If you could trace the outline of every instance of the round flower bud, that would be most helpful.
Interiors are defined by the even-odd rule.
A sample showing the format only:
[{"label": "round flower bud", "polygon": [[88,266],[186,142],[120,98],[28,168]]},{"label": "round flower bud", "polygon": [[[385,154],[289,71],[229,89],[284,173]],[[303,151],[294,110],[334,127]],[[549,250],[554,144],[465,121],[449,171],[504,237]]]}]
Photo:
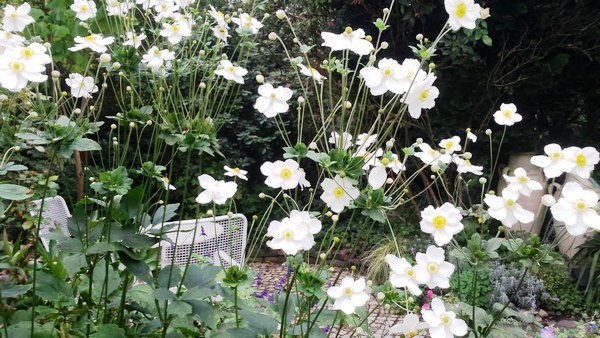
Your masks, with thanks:
[{"label": "round flower bud", "polygon": [[212,209],[208,209],[210,210],[207,210],[206,215],[207,213],[207,216],[211,217],[215,214],[214,213]]},{"label": "round flower bud", "polygon": [[233,212],[229,211],[227,214],[227,215],[229,218],[233,217],[234,213],[233,215]]},{"label": "round flower bud", "polygon": [[492,134],[492,133],[491,129],[486,129],[485,132],[486,135],[489,136]]},{"label": "round flower bud", "polygon": [[285,19],[286,15],[285,11],[280,9],[281,10],[277,10],[276,13],[275,12],[277,18],[281,20]]},{"label": "round flower bud", "polygon": [[111,62],[111,56],[109,54],[105,53],[104,53],[100,55],[99,60],[100,64],[106,64]]},{"label": "round flower bud", "polygon": [[385,294],[382,292],[378,292],[377,295],[377,300],[379,301],[383,301],[385,298]]},{"label": "round flower bud", "polygon": [[391,305],[389,304],[385,304],[384,307],[385,310],[390,310],[391,309]]},{"label": "round flower bud", "polygon": [[385,42],[385,41],[381,43],[381,49],[387,49],[389,46],[388,42]]},{"label": "round flower bud", "polygon": [[259,75],[256,76],[256,82],[260,84],[264,83],[264,76],[259,74]]},{"label": "round flower bud", "polygon": [[430,175],[430,179],[434,180],[436,177],[435,175]]},{"label": "round flower bud", "polygon": [[32,118],[36,118],[40,115],[35,111],[31,111],[27,114]]},{"label": "round flower bud", "polygon": [[431,170],[434,172],[438,172],[440,170],[439,165],[435,164],[432,164],[431,166]]},{"label": "round flower bud", "polygon": [[277,40],[277,34],[274,32],[270,32],[268,35],[268,39],[273,41],[276,40]]},{"label": "round flower bud", "polygon": [[446,154],[447,150],[445,149],[441,149],[439,150],[440,154]]},{"label": "round flower bud", "polygon": [[505,230],[504,226],[499,226],[498,229],[499,232],[503,232]]},{"label": "round flower bud", "polygon": [[550,207],[556,203],[556,200],[553,195],[547,194],[543,196],[542,197],[542,204],[547,207]]},{"label": "round flower bud", "polygon": [[318,147],[316,142],[311,142],[308,146],[308,148],[312,150],[316,150]]},{"label": "round flower bud", "polygon": [[303,96],[299,96],[297,100],[299,102],[297,103],[304,104],[306,100],[305,99]]},{"label": "round flower bud", "polygon": [[263,199],[266,198],[266,194],[262,193],[259,193],[259,198]]},{"label": "round flower bud", "polygon": [[91,182],[94,182],[95,181],[95,177],[89,177],[89,179],[87,179]]},{"label": "round flower bud", "polygon": [[113,141],[113,146],[118,146],[119,142],[118,144],[118,141]]},{"label": "round flower bud", "polygon": [[327,211],[325,214],[325,216],[330,217],[334,214],[330,211]]},{"label": "round flower bud", "polygon": [[488,194],[493,195],[495,195],[495,191],[491,190],[488,192]]},{"label": "round flower bud", "polygon": [[371,287],[373,283],[372,280],[367,280],[366,285],[369,287]]},{"label": "round flower bud", "polygon": [[59,78],[60,76],[60,72],[56,70],[54,70],[51,72],[51,76],[54,78]]},{"label": "round flower bud", "polygon": [[113,137],[112,139],[113,141],[117,141],[117,137]]},{"label": "round flower bud", "polygon": [[21,149],[21,147],[19,146],[14,146],[13,149],[15,152],[19,152]]},{"label": "round flower bud", "polygon": [[487,179],[484,177],[480,177],[479,179],[479,183],[482,184],[482,185],[487,183]]},{"label": "round flower bud", "polygon": [[61,94],[61,96],[66,96],[69,94],[65,91],[62,91]]},{"label": "round flower bud", "polygon": [[95,106],[91,105],[89,108],[89,110],[93,112],[94,110],[95,112]]},{"label": "round flower bud", "polygon": [[263,19],[267,19],[271,16],[270,15],[269,13],[265,13],[263,16]]},{"label": "round flower bud", "polygon": [[321,253],[319,256],[320,259],[322,260],[326,260],[327,256],[325,253]]},{"label": "round flower bud", "polygon": [[73,113],[76,114],[81,114],[81,109],[79,108],[77,108],[73,110]]},{"label": "round flower bud", "polygon": [[421,138],[417,138],[416,143],[418,144],[422,144],[423,143],[423,139]]},{"label": "round flower bud", "polygon": [[468,152],[466,152],[463,154],[463,158],[467,160],[470,160],[472,157],[472,153]]},{"label": "round flower bud", "polygon": [[108,87],[107,83],[103,83],[102,86],[102,88],[106,89]]},{"label": "round flower bud", "polygon": [[136,126],[134,122],[130,122],[129,124],[129,128],[134,128]]},{"label": "round flower bud", "polygon": [[117,74],[121,77],[124,77],[125,73],[124,75],[124,72],[121,71]]},{"label": "round flower bud", "polygon": [[[205,89],[206,87],[206,83],[202,82],[199,84],[199,88],[201,89]],[[164,91],[164,88],[163,89]]]},{"label": "round flower bud", "polygon": [[390,11],[390,9],[388,8],[384,8],[383,11],[384,14],[388,14]]},{"label": "round flower bud", "polygon": [[[114,62],[112,65],[112,70],[116,70],[115,71],[120,69],[121,68],[121,64],[118,62]],[[120,72],[119,74],[121,76],[122,76]]]},{"label": "round flower bud", "polygon": [[146,120],[146,125],[149,126],[151,126],[153,124],[152,120],[148,120],[147,122]]},{"label": "round flower bud", "polygon": [[416,40],[419,41],[423,40],[424,37],[422,33],[421,35],[420,33],[416,35]]},{"label": "round flower bud", "polygon": [[352,107],[352,103],[350,101],[346,101],[344,104],[344,106],[346,109],[350,109]]},{"label": "round flower bud", "polygon": [[394,180],[391,178],[387,178],[386,181],[387,184],[393,184]]},{"label": "round flower bud", "polygon": [[357,269],[355,265],[352,265],[350,268],[351,271],[356,271],[356,269]]},{"label": "round flower bud", "polygon": [[335,214],[331,216],[331,218],[334,223],[338,222],[339,218],[340,217],[336,214]]},{"label": "round flower bud", "polygon": [[290,196],[286,193],[284,193],[283,196],[283,198],[290,198]]},{"label": "round flower bud", "polygon": [[372,37],[371,35],[366,35],[365,38],[365,40],[371,42],[373,38]]},{"label": "round flower bud", "polygon": [[117,128],[116,124],[111,124],[110,127],[112,130],[116,129]]},{"label": "round flower bud", "polygon": [[126,86],[126,91],[131,92],[132,90],[131,86]]},{"label": "round flower bud", "polygon": [[297,39],[299,38],[293,38],[292,42],[293,40],[293,43],[298,44],[300,44],[299,40]]},{"label": "round flower bud", "polygon": [[339,243],[340,242],[340,238],[336,236],[333,238],[333,242],[335,243]]}]

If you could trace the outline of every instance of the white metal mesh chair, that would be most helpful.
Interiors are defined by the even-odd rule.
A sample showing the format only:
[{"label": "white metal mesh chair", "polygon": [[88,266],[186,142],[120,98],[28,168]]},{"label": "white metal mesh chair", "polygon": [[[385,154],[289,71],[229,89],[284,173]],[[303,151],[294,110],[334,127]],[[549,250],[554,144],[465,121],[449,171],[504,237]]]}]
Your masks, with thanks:
[{"label": "white metal mesh chair", "polygon": [[235,214],[230,217],[225,216],[188,220],[182,220],[177,233],[178,221],[164,223],[164,227],[176,225],[165,234],[168,239],[161,242],[161,266],[165,266],[170,264],[183,265],[188,263],[188,258],[191,253],[190,263],[196,263],[200,261],[199,257],[213,264],[227,267],[233,265],[240,266],[244,263],[248,221],[243,214]]},{"label": "white metal mesh chair", "polygon": [[[50,240],[44,236],[56,229],[66,236],[70,236],[67,226],[67,220],[72,216],[64,200],[61,196],[52,197],[46,198],[45,197],[42,214],[42,221],[40,225],[40,230],[39,232],[41,240],[46,249],[48,249]],[[42,199],[33,201],[34,209],[29,212],[35,217],[39,214],[40,207],[42,206]]]}]

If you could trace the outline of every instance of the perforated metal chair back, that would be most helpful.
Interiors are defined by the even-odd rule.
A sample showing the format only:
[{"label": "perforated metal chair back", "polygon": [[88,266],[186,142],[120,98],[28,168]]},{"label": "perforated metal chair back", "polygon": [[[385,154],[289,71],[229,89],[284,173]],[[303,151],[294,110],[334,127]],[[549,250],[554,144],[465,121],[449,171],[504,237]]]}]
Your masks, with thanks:
[{"label": "perforated metal chair back", "polygon": [[182,220],[177,233],[178,221],[164,223],[165,226],[176,225],[173,229],[165,233],[168,240],[163,240],[161,244],[161,267],[171,264],[182,265],[188,264],[188,258],[190,264],[199,263],[202,259],[206,262],[227,267],[234,265],[241,266],[244,262],[248,223],[246,217],[242,214],[235,214],[230,217],[225,216],[188,220]]},{"label": "perforated metal chair back", "polygon": [[[61,196],[56,196],[44,199],[42,215],[42,221],[40,225],[40,238],[44,246],[48,249],[50,240],[45,237],[45,235],[51,232],[55,229],[57,229],[66,236],[70,236],[67,226],[67,220],[72,216],[64,200]],[[42,199],[33,201],[34,207],[31,213],[34,217],[37,216],[42,205]]]}]

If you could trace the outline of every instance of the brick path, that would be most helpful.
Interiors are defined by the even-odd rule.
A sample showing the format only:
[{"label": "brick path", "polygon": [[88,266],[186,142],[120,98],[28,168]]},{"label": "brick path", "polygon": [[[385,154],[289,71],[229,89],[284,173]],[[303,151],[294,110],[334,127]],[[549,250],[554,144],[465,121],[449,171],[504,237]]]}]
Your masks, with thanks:
[{"label": "brick path", "polygon": [[[382,307],[378,307],[369,317],[368,321],[371,335],[364,334],[360,335],[356,333],[352,337],[370,337],[380,338],[393,336],[389,332],[390,327],[401,321],[401,317],[387,310]],[[250,264],[253,269],[261,273],[262,285],[270,294],[282,288],[281,281],[287,275],[287,268],[284,264],[264,262],[255,262]],[[374,295],[371,295],[370,300],[367,305],[368,311],[378,306]],[[348,337],[352,336],[353,331],[343,329],[339,337]],[[348,270],[341,273],[342,277],[350,274]],[[332,284],[335,278],[334,273],[329,280]]]}]

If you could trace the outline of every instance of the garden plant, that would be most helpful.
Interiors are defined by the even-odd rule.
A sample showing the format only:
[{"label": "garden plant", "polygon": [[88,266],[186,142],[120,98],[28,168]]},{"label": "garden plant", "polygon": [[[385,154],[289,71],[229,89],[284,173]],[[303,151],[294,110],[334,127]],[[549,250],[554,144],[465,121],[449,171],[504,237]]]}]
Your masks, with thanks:
[{"label": "garden plant", "polygon": [[[600,157],[593,146],[546,144],[543,154],[530,155],[527,162],[544,173],[540,180],[521,167],[502,172],[499,164],[505,138],[526,113],[508,98],[497,106],[488,125],[464,125],[462,131],[448,130],[430,141],[406,135],[435,108],[440,92],[435,82],[445,75],[435,67],[441,44],[458,34],[473,34],[486,45],[492,45],[485,20],[493,13],[472,0],[443,0],[447,18],[434,36],[417,35],[412,46],[393,46],[414,56],[400,60],[387,56],[390,17],[401,14],[393,0],[369,26],[326,30],[305,42],[292,4],[289,10],[265,0],[223,1],[185,0],[84,0],[10,1],[0,9],[0,213],[3,245],[0,254],[0,337],[354,337],[374,335],[372,313],[381,312],[400,319],[389,323],[380,335],[407,337],[550,337],[561,336],[528,309],[547,306],[587,321],[564,335],[593,336],[599,333],[592,314],[600,301],[597,238],[582,247],[591,261],[581,273],[585,291],[565,282],[565,261],[556,250],[560,243],[600,230],[599,194],[581,182],[588,182]],[[163,251],[185,235],[183,220],[229,218],[247,212],[237,206],[250,199],[262,209],[249,219],[245,261],[234,261],[228,252],[218,251],[210,258],[188,252],[185,264],[164,263]],[[244,187],[253,176],[220,138],[222,128],[245,128],[241,114],[247,102],[263,121],[275,130],[283,148],[259,167],[260,192]],[[259,288],[261,276],[248,263],[265,247],[280,253],[288,272],[275,293]],[[44,207],[57,194],[66,197],[71,215],[64,229],[47,230]],[[363,256],[361,240],[373,233],[383,242],[367,256],[379,278],[368,279],[349,259]],[[422,245],[413,244],[397,214],[412,214]],[[263,49],[277,50],[286,69],[264,69]],[[526,223],[556,232],[546,236],[524,231]],[[538,192],[545,193],[533,211],[523,207]],[[192,234],[209,237],[211,229],[197,222]],[[499,176],[505,187],[494,191]]]}]

